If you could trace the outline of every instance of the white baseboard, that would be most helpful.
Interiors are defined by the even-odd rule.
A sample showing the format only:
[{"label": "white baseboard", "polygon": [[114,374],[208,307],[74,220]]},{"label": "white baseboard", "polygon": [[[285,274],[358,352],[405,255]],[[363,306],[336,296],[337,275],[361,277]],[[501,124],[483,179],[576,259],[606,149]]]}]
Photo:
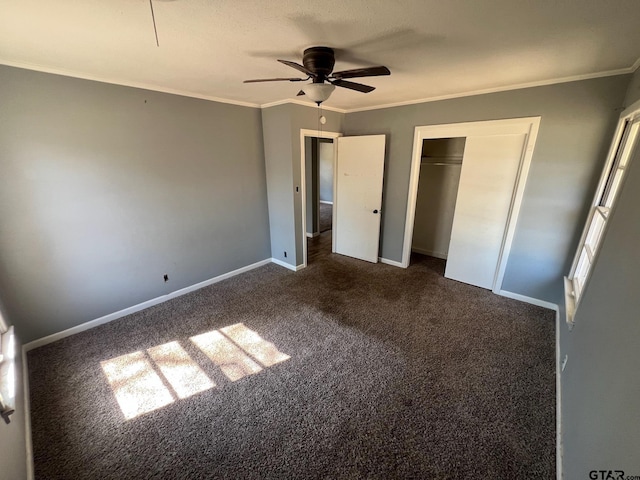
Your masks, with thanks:
[{"label": "white baseboard", "polygon": [[275,264],[288,269],[295,272],[300,270],[304,268],[304,265],[299,265],[295,266],[287,263],[281,260],[275,258],[271,258],[271,262]]},{"label": "white baseboard", "polygon": [[24,351],[28,351],[72,335],[112,321],[156,305],[216,283],[267,264],[272,262],[272,259],[266,259],[226,273],[170,293],[141,303],[70,328],[33,341],[28,343],[23,346]]},{"label": "white baseboard", "polygon": [[332,204],[335,202],[331,201],[326,201],[320,200],[319,203],[324,204],[334,205]]},{"label": "white baseboard", "polygon": [[557,312],[559,307],[556,304],[542,300],[503,290],[498,290],[500,291],[494,292],[498,295],[528,303],[553,310]]},{"label": "white baseboard", "polygon": [[413,252],[434,257],[436,258],[445,259],[445,261],[448,257],[447,253],[436,252],[424,249],[417,247],[412,247],[411,250]]},{"label": "white baseboard", "polygon": [[401,262],[399,262],[391,260],[381,257],[379,257],[379,259],[380,263],[381,263],[397,267],[402,268],[404,268]]}]

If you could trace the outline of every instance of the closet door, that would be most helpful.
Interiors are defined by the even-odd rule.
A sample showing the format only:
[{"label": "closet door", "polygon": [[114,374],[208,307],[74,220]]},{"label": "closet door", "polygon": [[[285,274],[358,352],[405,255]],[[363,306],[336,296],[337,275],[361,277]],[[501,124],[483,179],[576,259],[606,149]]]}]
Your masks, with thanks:
[{"label": "closet door", "polygon": [[445,277],[488,289],[493,289],[516,183],[519,167],[526,143],[527,134],[510,134],[489,136],[467,137],[457,197]]}]

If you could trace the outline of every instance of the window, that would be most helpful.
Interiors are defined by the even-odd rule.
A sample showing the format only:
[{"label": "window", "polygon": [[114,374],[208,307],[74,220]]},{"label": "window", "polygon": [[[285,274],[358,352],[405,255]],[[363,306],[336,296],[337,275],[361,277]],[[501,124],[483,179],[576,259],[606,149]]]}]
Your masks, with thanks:
[{"label": "window", "polygon": [[4,333],[8,330],[9,327],[6,322],[3,316],[1,308],[0,309],[0,335]]},{"label": "window", "polygon": [[0,335],[0,341],[2,357],[0,360],[0,416],[6,423],[10,423],[10,416],[15,412],[13,407],[15,398],[16,378],[15,357],[16,353],[15,340],[12,326]]},{"label": "window", "polygon": [[10,417],[14,412],[13,404],[15,399],[16,376],[15,362],[16,348],[13,327],[9,327],[4,318],[0,308],[0,416],[6,423],[10,423]]},{"label": "window", "polygon": [[611,211],[614,206],[633,152],[637,149],[639,141],[640,119],[640,109],[635,104],[633,112],[628,114],[624,113],[620,120],[614,141],[597,190],[570,273],[565,279],[565,289],[567,320],[571,325],[575,313],[580,303],[599,249]]},{"label": "window", "polygon": [[0,309],[0,366],[6,354],[6,351],[4,356],[3,353],[3,348],[2,346],[4,342],[2,342],[3,335],[8,331],[9,327],[4,318],[2,312],[1,307]]}]

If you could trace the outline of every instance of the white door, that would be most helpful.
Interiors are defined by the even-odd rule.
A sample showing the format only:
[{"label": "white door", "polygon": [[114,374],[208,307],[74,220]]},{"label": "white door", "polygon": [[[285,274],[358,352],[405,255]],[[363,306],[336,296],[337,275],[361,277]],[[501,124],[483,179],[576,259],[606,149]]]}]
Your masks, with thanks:
[{"label": "white door", "polygon": [[337,139],[338,143],[337,164],[335,176],[336,186],[336,197],[334,201],[335,222],[334,237],[334,251],[337,253],[376,263],[378,259],[380,224],[385,148],[385,135],[373,135],[369,136],[341,137]]},{"label": "white door", "polygon": [[467,137],[463,159],[461,176],[457,197],[445,277],[484,288],[493,289],[503,244],[520,163],[527,140],[527,134],[510,134],[489,136]]}]

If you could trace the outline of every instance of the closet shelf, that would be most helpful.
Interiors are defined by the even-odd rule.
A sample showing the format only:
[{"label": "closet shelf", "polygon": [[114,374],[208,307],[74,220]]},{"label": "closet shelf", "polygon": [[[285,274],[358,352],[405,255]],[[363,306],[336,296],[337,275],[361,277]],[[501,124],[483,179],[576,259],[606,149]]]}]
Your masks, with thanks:
[{"label": "closet shelf", "polygon": [[457,156],[452,156],[454,155],[446,156],[432,156],[426,155],[421,157],[421,165],[458,165],[462,164],[463,159],[463,155]]},{"label": "closet shelf", "polygon": [[442,162],[423,162],[422,161],[421,166],[461,166],[463,162],[455,162],[457,163],[449,162],[450,163]]},{"label": "closet shelf", "polygon": [[425,155],[421,157],[421,165],[431,165],[440,166],[457,165],[461,165],[463,160],[463,156],[461,155],[435,156]]}]

